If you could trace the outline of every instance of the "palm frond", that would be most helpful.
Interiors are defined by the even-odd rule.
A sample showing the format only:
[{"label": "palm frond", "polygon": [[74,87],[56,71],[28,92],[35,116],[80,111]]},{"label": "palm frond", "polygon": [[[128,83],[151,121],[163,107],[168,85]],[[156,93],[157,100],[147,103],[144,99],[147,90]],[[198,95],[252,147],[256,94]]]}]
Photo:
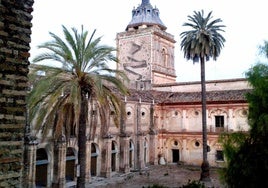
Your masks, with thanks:
[{"label": "palm frond", "polygon": [[[70,31],[63,25],[64,40],[53,33],[50,34],[53,40],[40,45],[39,47],[48,51],[35,57],[34,62],[39,62],[47,60],[53,60],[61,63],[63,67],[51,67],[39,65],[33,65],[29,76],[34,86],[28,96],[28,104],[30,119],[35,128],[43,131],[44,137],[52,128],[55,132],[56,136],[64,132],[67,136],[70,135],[70,126],[76,125],[79,126],[79,118],[81,114],[81,105],[87,105],[82,103],[81,93],[86,91],[89,100],[93,103],[92,100],[96,100],[96,104],[101,111],[106,113],[98,113],[107,121],[107,112],[113,109],[117,116],[120,114],[120,96],[116,95],[111,88],[117,88],[118,92],[124,95],[128,95],[128,91],[124,84],[128,78],[123,72],[109,68],[108,63],[111,62],[119,63],[114,54],[115,48],[104,45],[100,45],[101,37],[94,39],[95,29],[88,39],[88,31],[84,31],[83,25],[80,32],[73,27]],[[97,123],[97,118],[95,117],[90,119],[89,123],[91,134],[95,134]],[[118,126],[120,115],[113,119]],[[39,71],[44,72],[45,75],[38,74]]]},{"label": "palm frond", "polygon": [[180,35],[182,40],[181,43],[181,49],[184,53],[184,57],[188,60],[193,60],[193,62],[197,62],[199,58],[205,58],[208,60],[211,56],[215,61],[219,55],[221,50],[224,45],[225,39],[220,33],[225,31],[223,29],[224,25],[219,25],[223,20],[219,19],[212,20],[212,11],[205,16],[203,10],[199,11],[194,11],[193,16],[188,16],[188,22],[184,23],[183,26],[186,26],[192,29],[182,32]]}]

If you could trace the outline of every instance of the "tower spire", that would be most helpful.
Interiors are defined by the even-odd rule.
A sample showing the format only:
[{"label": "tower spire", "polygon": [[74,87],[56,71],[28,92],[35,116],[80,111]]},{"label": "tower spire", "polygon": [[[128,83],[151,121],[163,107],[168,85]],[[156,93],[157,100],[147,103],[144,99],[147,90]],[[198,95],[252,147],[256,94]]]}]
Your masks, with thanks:
[{"label": "tower spire", "polygon": [[156,8],[152,8],[154,7],[150,4],[150,0],[142,0],[142,4],[135,9],[135,7],[132,11],[132,19],[128,25],[126,29],[127,30],[130,28],[134,29],[138,29],[140,25],[141,26],[146,26],[148,27],[153,26],[157,26],[162,30],[166,30],[166,27],[161,20],[159,16],[159,10]]},{"label": "tower spire", "polygon": [[142,0],[142,5],[150,4],[150,0]]}]

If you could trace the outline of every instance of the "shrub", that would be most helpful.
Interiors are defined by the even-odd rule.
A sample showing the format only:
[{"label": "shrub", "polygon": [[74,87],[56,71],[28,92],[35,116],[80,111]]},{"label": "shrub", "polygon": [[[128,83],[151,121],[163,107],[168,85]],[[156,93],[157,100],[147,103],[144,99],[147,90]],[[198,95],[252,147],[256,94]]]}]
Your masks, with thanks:
[{"label": "shrub", "polygon": [[201,181],[192,180],[194,181],[188,180],[188,183],[187,184],[182,186],[181,188],[205,188],[205,187],[204,183],[199,182]]}]

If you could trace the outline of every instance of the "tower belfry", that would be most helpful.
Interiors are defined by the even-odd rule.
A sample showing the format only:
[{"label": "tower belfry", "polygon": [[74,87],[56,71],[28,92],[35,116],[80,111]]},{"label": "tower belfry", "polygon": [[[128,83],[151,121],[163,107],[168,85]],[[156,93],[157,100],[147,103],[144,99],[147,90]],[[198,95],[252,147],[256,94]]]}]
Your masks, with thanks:
[{"label": "tower belfry", "polygon": [[167,27],[164,25],[159,16],[159,10],[155,7],[152,6],[149,0],[142,0],[142,4],[132,10],[132,18],[125,30],[125,31],[117,34],[117,38],[118,58],[120,62],[118,69],[125,71],[130,79],[130,83],[129,87],[139,89],[151,89],[152,84],[157,84],[174,83],[176,80],[174,65],[174,45],[175,43],[174,36],[166,32]]},{"label": "tower belfry", "polygon": [[153,6],[151,5],[149,0],[142,0],[142,4],[135,9],[135,7],[132,11],[132,19],[128,25],[126,30],[130,30],[144,25],[148,26],[152,26],[154,25],[158,26],[162,30],[166,30],[166,27],[161,20],[159,16],[159,11],[157,8],[153,8]]}]

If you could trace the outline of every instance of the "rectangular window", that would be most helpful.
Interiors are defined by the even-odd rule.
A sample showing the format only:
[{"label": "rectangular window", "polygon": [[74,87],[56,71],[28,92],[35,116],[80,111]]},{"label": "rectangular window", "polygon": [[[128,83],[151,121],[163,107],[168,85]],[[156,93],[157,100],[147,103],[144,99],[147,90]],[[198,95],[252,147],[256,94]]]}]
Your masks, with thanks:
[{"label": "rectangular window", "polygon": [[224,125],[224,116],[215,116],[215,124],[216,128],[222,127],[223,129]]},{"label": "rectangular window", "polygon": [[224,155],[222,150],[217,150],[216,153],[216,161],[224,161]]}]

